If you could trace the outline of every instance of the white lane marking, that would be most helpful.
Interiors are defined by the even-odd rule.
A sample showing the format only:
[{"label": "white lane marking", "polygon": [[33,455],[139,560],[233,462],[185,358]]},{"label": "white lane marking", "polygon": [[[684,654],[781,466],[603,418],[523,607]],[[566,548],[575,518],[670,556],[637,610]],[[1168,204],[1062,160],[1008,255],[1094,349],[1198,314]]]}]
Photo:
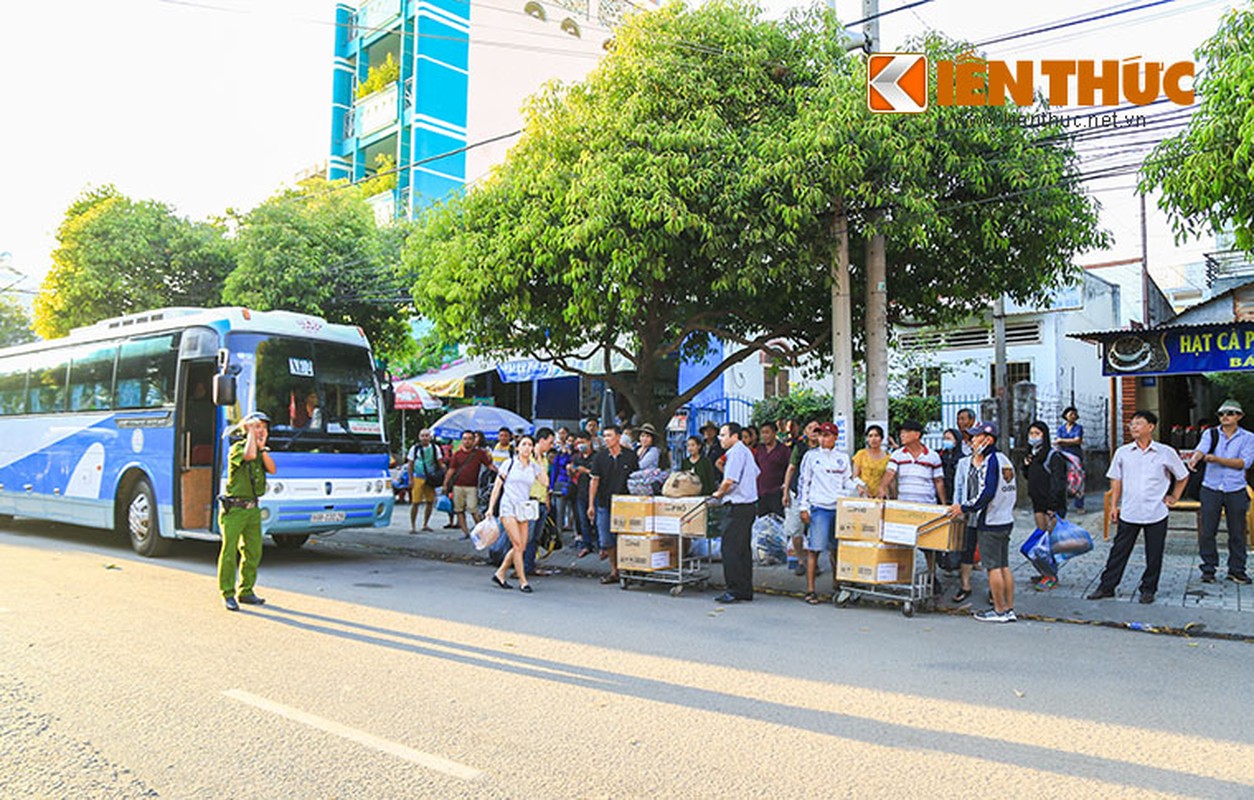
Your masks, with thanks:
[{"label": "white lane marking", "polygon": [[0,613],[10,613],[10,609],[2,607],[0,607]]},{"label": "white lane marking", "polygon": [[238,689],[224,690],[224,695],[238,701],[349,740],[365,746],[403,759],[459,779],[470,781],[482,779],[483,775],[480,771],[456,762],[383,739],[370,734],[267,699]]}]

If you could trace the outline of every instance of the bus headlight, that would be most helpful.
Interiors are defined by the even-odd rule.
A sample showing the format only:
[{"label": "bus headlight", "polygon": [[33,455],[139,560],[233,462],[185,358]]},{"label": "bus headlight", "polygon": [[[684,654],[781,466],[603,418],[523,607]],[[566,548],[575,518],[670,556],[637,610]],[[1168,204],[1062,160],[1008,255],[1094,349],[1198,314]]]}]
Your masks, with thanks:
[{"label": "bus headlight", "polygon": [[270,518],[270,509],[263,506],[260,510],[260,519],[264,522]]},{"label": "bus headlight", "polygon": [[276,495],[281,494],[284,490],[284,484],[279,481],[274,481],[269,484],[270,489],[270,493]]},{"label": "bus headlight", "polygon": [[375,491],[378,493],[382,493],[384,490],[384,481],[380,479],[375,481]]}]

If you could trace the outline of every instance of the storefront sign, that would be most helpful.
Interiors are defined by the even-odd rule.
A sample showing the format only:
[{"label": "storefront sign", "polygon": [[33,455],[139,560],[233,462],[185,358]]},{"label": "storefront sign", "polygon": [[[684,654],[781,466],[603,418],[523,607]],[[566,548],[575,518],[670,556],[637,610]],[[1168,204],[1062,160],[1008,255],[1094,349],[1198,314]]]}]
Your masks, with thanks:
[{"label": "storefront sign", "polygon": [[1160,331],[1127,331],[1102,341],[1103,374],[1108,376],[1131,375],[1154,375],[1233,371],[1254,371],[1254,324],[1239,323],[1230,325],[1209,325]]}]

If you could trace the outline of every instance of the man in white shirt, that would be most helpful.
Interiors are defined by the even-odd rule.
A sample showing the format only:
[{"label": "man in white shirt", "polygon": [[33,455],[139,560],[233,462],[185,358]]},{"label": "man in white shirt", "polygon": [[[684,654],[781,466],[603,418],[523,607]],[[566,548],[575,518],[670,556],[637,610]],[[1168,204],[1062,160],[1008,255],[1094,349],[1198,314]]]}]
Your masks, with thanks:
[{"label": "man in white shirt", "polygon": [[722,480],[712,497],[725,502],[729,507],[722,534],[723,567],[727,591],[714,599],[722,604],[753,600],[752,571],[753,567],[752,546],[752,527],[756,514],[758,468],[751,452],[740,440],[741,425],[727,422],[719,430],[720,443],[726,454]]},{"label": "man in white shirt", "polygon": [[848,454],[836,447],[839,434],[838,426],[832,422],[823,422],[818,429],[819,447],[808,450],[802,458],[797,500],[802,522],[810,527],[806,538],[807,563],[806,567],[807,585],[806,602],[814,606],[819,602],[815,587],[818,558],[822,551],[830,552],[832,572],[836,574],[837,546],[835,534],[837,499],[856,494],[852,481],[852,467]]},{"label": "man in white shirt", "polygon": [[1117,533],[1097,589],[1086,598],[1092,600],[1114,597],[1130,555],[1141,532],[1145,533],[1146,568],[1140,583],[1140,604],[1154,603],[1162,564],[1169,510],[1179,501],[1187,483],[1188,470],[1174,449],[1153,440],[1158,418],[1152,411],[1137,410],[1132,417],[1128,428],[1134,440],[1116,451],[1107,475],[1111,482],[1111,521],[1118,524]]},{"label": "man in white shirt", "polygon": [[915,420],[906,420],[900,425],[899,436],[902,446],[891,454],[881,486],[881,497],[892,497],[907,502],[934,504],[946,502],[944,482],[943,466],[938,452],[931,450],[921,442],[923,427]]}]

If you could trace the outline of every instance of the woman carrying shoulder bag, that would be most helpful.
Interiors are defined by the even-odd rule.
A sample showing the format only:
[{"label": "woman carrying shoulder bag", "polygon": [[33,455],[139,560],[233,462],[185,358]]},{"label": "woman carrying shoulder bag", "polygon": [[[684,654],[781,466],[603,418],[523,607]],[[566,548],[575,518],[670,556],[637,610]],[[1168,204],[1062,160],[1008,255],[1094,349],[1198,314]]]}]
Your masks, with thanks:
[{"label": "woman carrying shoulder bag", "polygon": [[534,439],[528,434],[519,439],[514,456],[502,464],[493,488],[488,507],[488,516],[492,517],[497,510],[497,502],[499,498],[499,515],[511,545],[491,581],[502,589],[512,589],[505,579],[506,573],[512,563],[522,592],[530,594],[533,590],[527,581],[523,558],[531,523],[538,522],[539,508],[537,501],[530,499],[532,485],[545,473],[539,463],[533,459]]}]

